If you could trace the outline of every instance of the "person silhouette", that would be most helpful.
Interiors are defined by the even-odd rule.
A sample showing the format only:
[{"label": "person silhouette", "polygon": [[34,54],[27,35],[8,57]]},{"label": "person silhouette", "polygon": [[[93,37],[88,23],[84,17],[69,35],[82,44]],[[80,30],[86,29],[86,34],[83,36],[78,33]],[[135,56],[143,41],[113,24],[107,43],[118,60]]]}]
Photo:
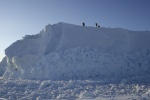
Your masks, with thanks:
[{"label": "person silhouette", "polygon": [[99,24],[95,23],[96,27],[98,27],[98,25]]},{"label": "person silhouette", "polygon": [[85,23],[83,21],[82,25],[85,26]]}]

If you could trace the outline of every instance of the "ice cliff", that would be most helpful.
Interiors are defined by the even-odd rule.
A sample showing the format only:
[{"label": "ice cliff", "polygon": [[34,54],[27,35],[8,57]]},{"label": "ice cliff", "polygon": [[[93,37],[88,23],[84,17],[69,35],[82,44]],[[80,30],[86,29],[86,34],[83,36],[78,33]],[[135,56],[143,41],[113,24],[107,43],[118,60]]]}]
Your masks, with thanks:
[{"label": "ice cliff", "polygon": [[[107,79],[112,80],[121,80],[125,79],[129,77],[138,77],[149,76],[150,74],[150,31],[132,31],[125,29],[118,28],[90,27],[85,26],[85,27],[60,22],[60,23],[52,25],[48,25],[39,33],[35,35],[27,35],[22,39],[15,42],[11,45],[5,50],[6,58],[2,61],[0,66],[4,70],[0,73],[4,73],[3,78],[28,79],[43,79],[41,80],[48,79],[54,80],[85,79],[94,79],[103,80]],[[4,65],[6,68],[5,70]]]}]

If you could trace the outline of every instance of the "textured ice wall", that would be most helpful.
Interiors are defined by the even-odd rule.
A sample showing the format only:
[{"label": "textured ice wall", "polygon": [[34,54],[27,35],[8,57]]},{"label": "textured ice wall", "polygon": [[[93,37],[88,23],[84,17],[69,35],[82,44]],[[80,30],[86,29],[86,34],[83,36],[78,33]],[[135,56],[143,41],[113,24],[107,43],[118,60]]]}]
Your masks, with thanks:
[{"label": "textured ice wall", "polygon": [[52,25],[47,25],[44,30],[42,30],[39,34],[35,35],[27,35],[21,40],[19,40],[14,43],[8,47],[5,51],[6,56],[10,58],[14,57],[15,56],[22,57],[29,54],[35,55],[39,55],[48,54],[51,52],[61,51],[66,49],[79,47],[83,48],[87,47],[92,48],[97,48],[101,50],[108,51],[116,51],[121,52],[126,51],[128,52],[133,51],[137,51],[141,49],[145,48],[149,49],[150,47],[149,43],[150,39],[150,32],[129,31],[129,30],[117,28],[112,28],[114,29],[109,28],[105,28],[101,27],[102,28],[89,27],[85,27],[68,24],[63,23],[60,23]]},{"label": "textured ice wall", "polygon": [[47,25],[44,30],[42,30],[39,34],[35,35],[27,35],[21,40],[19,40],[8,47],[5,51],[7,59],[7,67],[6,71],[2,77],[9,78],[34,79],[50,79],[55,80],[60,79],[87,79],[91,78],[92,79],[110,78],[127,77],[139,75],[148,74],[149,72],[149,52],[150,44],[149,46],[150,36],[150,32],[129,31],[129,30],[117,28],[107,28],[85,27],[62,23],[51,25]]}]

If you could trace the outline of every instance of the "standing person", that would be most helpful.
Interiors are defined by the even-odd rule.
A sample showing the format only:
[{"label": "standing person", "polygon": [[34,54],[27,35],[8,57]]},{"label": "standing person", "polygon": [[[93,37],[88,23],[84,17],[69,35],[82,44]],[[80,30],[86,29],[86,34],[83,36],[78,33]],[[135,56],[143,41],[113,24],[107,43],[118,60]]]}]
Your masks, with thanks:
[{"label": "standing person", "polygon": [[83,21],[82,25],[85,26],[85,23]]},{"label": "standing person", "polygon": [[98,25],[99,24],[95,23],[96,27],[98,27]]}]

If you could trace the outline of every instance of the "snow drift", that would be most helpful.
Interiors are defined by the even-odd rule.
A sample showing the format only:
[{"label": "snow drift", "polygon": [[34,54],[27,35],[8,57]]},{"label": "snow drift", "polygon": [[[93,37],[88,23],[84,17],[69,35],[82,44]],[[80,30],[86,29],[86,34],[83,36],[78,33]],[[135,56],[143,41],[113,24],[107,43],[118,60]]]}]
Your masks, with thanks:
[{"label": "snow drift", "polygon": [[7,62],[3,61],[0,63],[4,63],[3,68],[5,64],[6,68],[3,76],[4,78],[27,79],[42,79],[61,80],[78,79],[76,80],[83,79],[98,79],[104,80],[106,79],[117,80],[115,79],[125,81],[127,77],[145,76],[149,76],[150,70],[150,38],[150,31],[131,31],[126,29],[116,28],[108,28],[100,27],[102,28],[94,27],[86,27],[69,24],[60,22],[62,23],[51,25],[46,25],[45,29],[44,29],[39,33],[35,35],[27,35],[21,40],[17,41],[8,47],[5,51]]}]

